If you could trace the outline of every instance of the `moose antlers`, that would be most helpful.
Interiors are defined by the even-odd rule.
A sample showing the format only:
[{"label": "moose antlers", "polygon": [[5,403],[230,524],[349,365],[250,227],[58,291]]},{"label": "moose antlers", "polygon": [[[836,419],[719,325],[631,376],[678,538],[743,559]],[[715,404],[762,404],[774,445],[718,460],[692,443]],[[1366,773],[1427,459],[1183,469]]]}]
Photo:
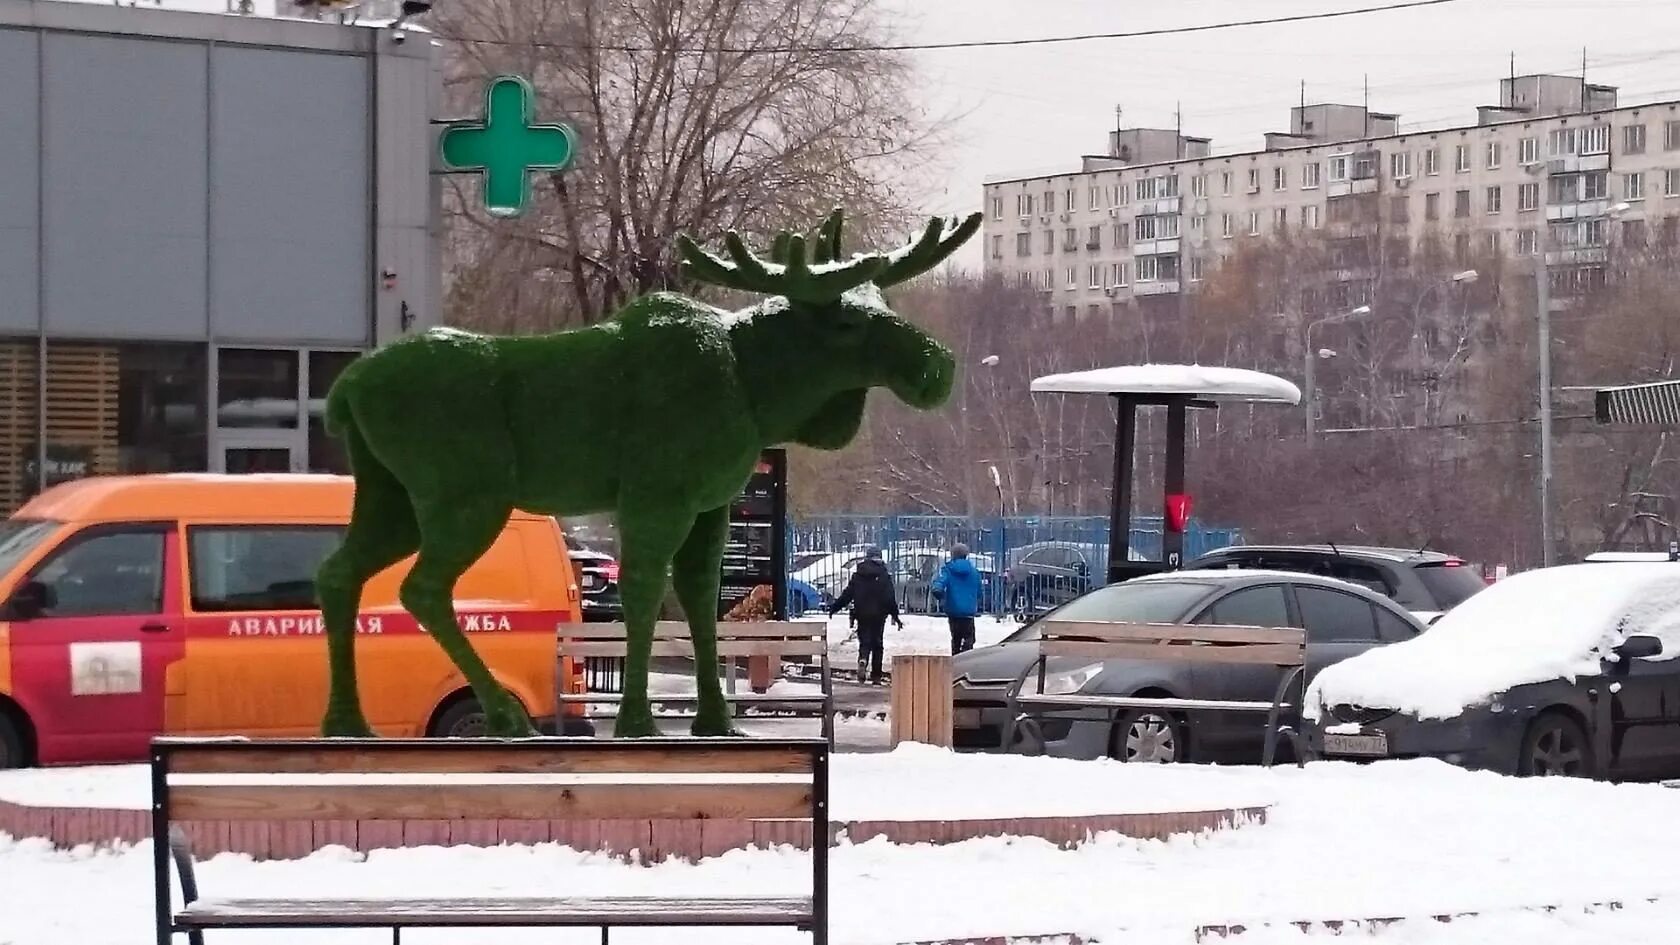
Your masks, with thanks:
[{"label": "moose antlers", "polygon": [[729,261],[710,253],[684,234],[677,237],[684,275],[704,283],[815,303],[830,302],[849,290],[870,281],[883,288],[902,283],[939,265],[979,229],[982,217],[977,213],[954,225],[949,235],[945,236],[946,220],[933,218],[919,239],[891,253],[864,255],[842,261],[841,238],[844,212],[837,207],[816,231],[811,259],[807,259],[806,236],[785,230],[775,238],[768,262],[749,250],[738,233],[731,231],[724,237]]}]

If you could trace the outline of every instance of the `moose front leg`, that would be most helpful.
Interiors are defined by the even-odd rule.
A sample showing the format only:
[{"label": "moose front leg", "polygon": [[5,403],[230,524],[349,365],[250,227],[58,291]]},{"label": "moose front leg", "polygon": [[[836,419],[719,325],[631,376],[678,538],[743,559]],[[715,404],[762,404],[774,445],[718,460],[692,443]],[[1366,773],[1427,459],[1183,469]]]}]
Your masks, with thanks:
[{"label": "moose front leg", "polygon": [[728,536],[728,506],[701,513],[675,557],[672,569],[673,587],[687,619],[694,653],[698,700],[697,713],[691,731],[695,736],[713,736],[737,734],[732,727],[729,709],[718,678],[717,631],[717,611],[721,580],[721,563]]},{"label": "moose front leg", "polygon": [[619,523],[623,553],[619,584],[627,631],[627,653],[623,678],[623,692],[614,729],[614,737],[647,737],[659,734],[648,696],[648,680],[655,629],[667,587],[666,575],[675,554],[692,525],[694,519],[673,511],[666,500],[653,502],[621,501]]}]

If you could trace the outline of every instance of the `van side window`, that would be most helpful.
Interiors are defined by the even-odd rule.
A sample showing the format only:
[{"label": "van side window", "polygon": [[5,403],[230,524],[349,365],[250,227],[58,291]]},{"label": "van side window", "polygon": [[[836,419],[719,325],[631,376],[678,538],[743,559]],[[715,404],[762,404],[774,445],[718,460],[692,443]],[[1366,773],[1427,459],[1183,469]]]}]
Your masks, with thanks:
[{"label": "van side window", "polygon": [[322,561],[339,545],[344,527],[332,525],[287,526],[189,526],[188,531],[188,560],[193,610],[203,612],[317,609],[313,579]]},{"label": "van side window", "polygon": [[49,588],[51,603],[42,609],[40,617],[70,617],[156,614],[162,611],[163,563],[165,535],[161,528],[107,531],[70,543],[43,564],[30,579]]}]

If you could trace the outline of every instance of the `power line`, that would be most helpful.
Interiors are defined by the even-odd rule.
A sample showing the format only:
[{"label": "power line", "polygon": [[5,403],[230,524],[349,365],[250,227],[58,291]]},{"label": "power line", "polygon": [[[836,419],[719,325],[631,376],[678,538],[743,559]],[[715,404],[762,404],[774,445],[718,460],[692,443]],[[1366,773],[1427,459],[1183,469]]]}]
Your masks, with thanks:
[{"label": "power line", "polygon": [[506,40],[467,36],[443,36],[456,41],[506,47],[633,53],[658,51],[695,54],[781,54],[807,51],[832,53],[921,51],[1032,46],[1186,34],[1237,28],[1338,18],[1451,3],[1457,0],[1404,0],[1381,5],[1343,10],[1114,33],[1085,34],[1005,40],[983,40],[936,43],[800,45],[745,47],[718,46],[677,47],[526,40]]}]

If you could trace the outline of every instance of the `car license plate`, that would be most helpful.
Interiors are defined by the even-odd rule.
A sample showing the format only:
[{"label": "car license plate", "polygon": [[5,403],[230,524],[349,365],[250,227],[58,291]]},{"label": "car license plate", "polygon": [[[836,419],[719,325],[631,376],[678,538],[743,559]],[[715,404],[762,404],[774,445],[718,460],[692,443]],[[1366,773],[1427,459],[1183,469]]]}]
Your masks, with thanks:
[{"label": "car license plate", "polygon": [[1388,752],[1386,733],[1379,731],[1374,733],[1340,734],[1327,733],[1324,737],[1324,753],[1334,755],[1373,756],[1386,756]]},{"label": "car license plate", "polygon": [[981,709],[967,708],[953,710],[953,728],[973,729],[981,727]]}]

